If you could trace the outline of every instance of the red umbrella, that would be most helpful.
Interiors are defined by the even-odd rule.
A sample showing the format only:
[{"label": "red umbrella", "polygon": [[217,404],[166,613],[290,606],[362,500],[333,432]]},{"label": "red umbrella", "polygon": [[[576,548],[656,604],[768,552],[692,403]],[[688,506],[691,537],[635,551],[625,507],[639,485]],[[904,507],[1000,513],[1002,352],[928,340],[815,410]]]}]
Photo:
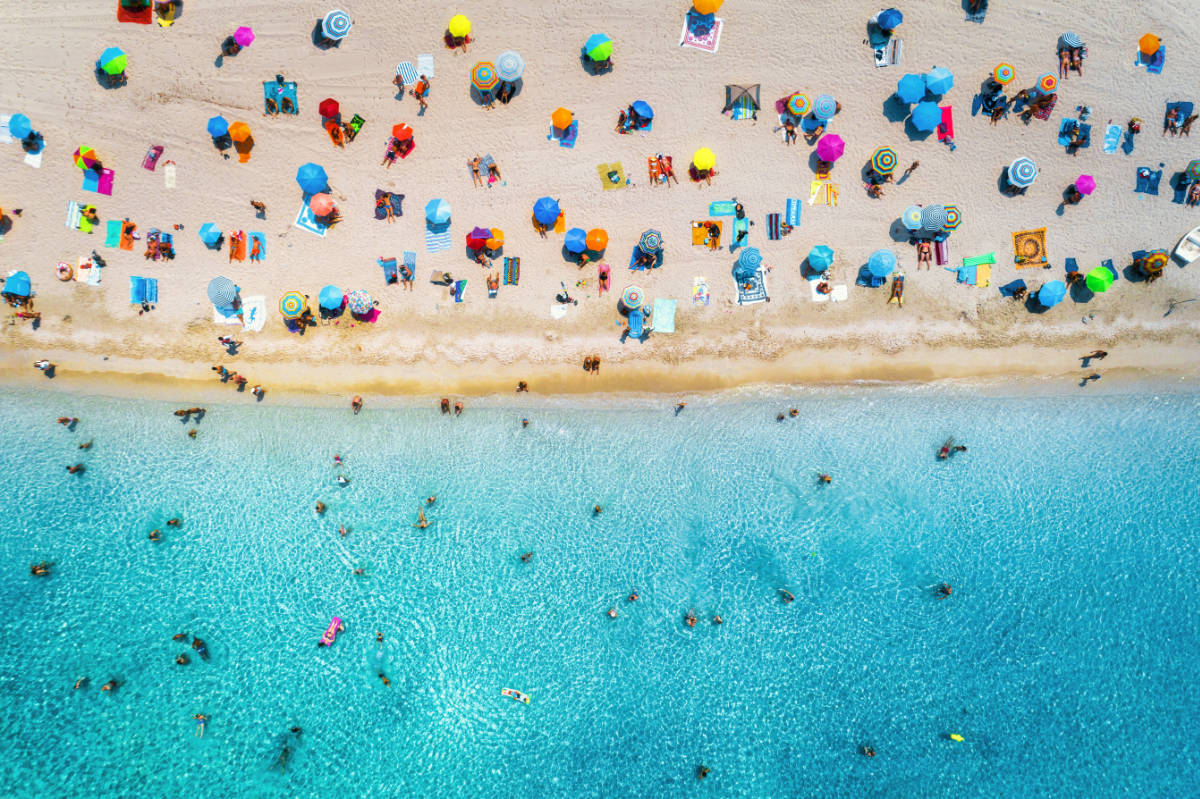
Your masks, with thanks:
[{"label": "red umbrella", "polygon": [[399,123],[392,128],[392,136],[401,141],[411,139],[413,135],[413,131],[411,127],[404,123]]},{"label": "red umbrella", "polygon": [[333,212],[335,207],[332,197],[326,193],[320,193],[312,196],[310,200],[310,208],[315,216],[327,216]]},{"label": "red umbrella", "polygon": [[340,107],[338,102],[331,98],[325,98],[319,105],[319,114],[324,118],[330,118],[338,115]]},{"label": "red umbrella", "polygon": [[476,227],[466,236],[467,246],[476,250],[484,248],[488,240],[493,235],[489,229],[480,227]]}]

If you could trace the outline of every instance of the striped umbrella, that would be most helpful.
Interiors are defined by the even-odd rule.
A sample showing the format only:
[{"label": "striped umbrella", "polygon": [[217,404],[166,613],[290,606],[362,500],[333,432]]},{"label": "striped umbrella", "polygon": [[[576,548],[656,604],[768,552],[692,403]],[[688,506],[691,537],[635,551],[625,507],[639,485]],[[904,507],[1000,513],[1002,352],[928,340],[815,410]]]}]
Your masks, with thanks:
[{"label": "striped umbrella", "polygon": [[792,115],[801,117],[807,114],[811,108],[811,102],[807,95],[802,93],[795,93],[788,98],[787,105],[787,109]]},{"label": "striped umbrella", "polygon": [[373,306],[373,301],[371,295],[363,289],[357,289],[350,292],[346,295],[347,306],[351,313],[360,315],[369,313]]},{"label": "striped umbrella", "polygon": [[506,50],[497,57],[496,64],[496,74],[501,80],[512,82],[521,78],[525,65],[523,58],[517,52],[510,50]]},{"label": "striped umbrella", "polygon": [[1057,79],[1051,72],[1040,75],[1037,81],[1037,89],[1044,94],[1051,94],[1057,89]]},{"label": "striped umbrella", "polygon": [[998,84],[1005,85],[1011,82],[1015,77],[1015,68],[1011,65],[1007,63],[1002,63],[994,68],[993,76]]},{"label": "striped umbrella", "polygon": [[1038,170],[1034,161],[1027,157],[1020,157],[1013,161],[1008,168],[1008,177],[1010,182],[1015,186],[1019,188],[1024,188],[1032,185],[1038,174]]},{"label": "striped umbrella", "polygon": [[231,306],[238,297],[238,288],[231,279],[221,276],[213,278],[208,285],[207,292],[209,300],[216,306],[223,307]]},{"label": "striped umbrella", "polygon": [[307,308],[306,299],[303,294],[296,291],[288,291],[280,299],[279,306],[280,312],[284,319],[291,320],[300,318]]},{"label": "striped umbrella", "polygon": [[929,205],[922,208],[922,230],[929,232],[941,232],[947,221],[947,213],[945,207],[941,205]]},{"label": "striped umbrella", "polygon": [[900,218],[905,228],[911,230],[916,230],[920,229],[922,220],[922,210],[920,206],[915,205],[907,207]]},{"label": "striped umbrella", "polygon": [[621,303],[626,309],[633,310],[641,307],[643,302],[643,292],[638,286],[628,286],[623,292],[621,296]]},{"label": "striped umbrella", "polygon": [[80,146],[75,152],[73,157],[75,165],[81,169],[89,169],[94,167],[100,163],[97,155],[94,149],[86,146]]},{"label": "striped umbrella", "polygon": [[835,115],[837,108],[837,103],[831,95],[823,94],[817,97],[813,104],[813,113],[816,118],[820,120],[829,120]]},{"label": "striped umbrella", "polygon": [[481,92],[489,92],[497,86],[499,79],[496,73],[494,64],[490,62],[480,62],[475,64],[472,69],[471,76],[472,85]]},{"label": "striped umbrella", "polygon": [[946,220],[942,228],[948,231],[956,229],[959,225],[961,220],[961,214],[957,206],[951,205],[945,205],[944,209],[946,216]]},{"label": "striped umbrella", "polygon": [[127,56],[120,48],[114,47],[108,47],[101,55],[99,61],[101,68],[106,74],[114,76],[122,74],[126,70],[127,64]]},{"label": "striped umbrella", "polygon": [[644,232],[641,237],[639,242],[639,246],[642,251],[649,254],[654,254],[658,252],[662,249],[662,240],[660,231],[651,229]]},{"label": "striped umbrella", "polygon": [[872,158],[872,169],[881,175],[888,175],[893,172],[897,164],[897,154],[890,148],[884,147],[876,150]]},{"label": "striped umbrella", "polygon": [[1200,181],[1200,159],[1196,160],[1192,160],[1188,165],[1186,172],[1188,176],[1195,180]]},{"label": "striped umbrella", "polygon": [[1063,47],[1072,49],[1083,47],[1083,42],[1079,36],[1073,32],[1065,32],[1060,37],[1060,43]]},{"label": "striped umbrella", "polygon": [[332,10],[322,19],[322,33],[326,38],[337,41],[343,39],[351,29],[352,23],[348,14],[342,10]]}]

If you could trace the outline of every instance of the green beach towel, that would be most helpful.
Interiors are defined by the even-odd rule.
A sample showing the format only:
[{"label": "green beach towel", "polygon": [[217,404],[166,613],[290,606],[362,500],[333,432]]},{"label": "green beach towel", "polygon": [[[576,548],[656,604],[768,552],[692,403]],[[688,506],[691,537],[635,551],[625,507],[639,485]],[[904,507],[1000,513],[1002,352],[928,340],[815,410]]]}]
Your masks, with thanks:
[{"label": "green beach towel", "polygon": [[115,248],[119,247],[120,243],[123,224],[121,220],[108,220],[106,224],[106,235],[104,247]]}]

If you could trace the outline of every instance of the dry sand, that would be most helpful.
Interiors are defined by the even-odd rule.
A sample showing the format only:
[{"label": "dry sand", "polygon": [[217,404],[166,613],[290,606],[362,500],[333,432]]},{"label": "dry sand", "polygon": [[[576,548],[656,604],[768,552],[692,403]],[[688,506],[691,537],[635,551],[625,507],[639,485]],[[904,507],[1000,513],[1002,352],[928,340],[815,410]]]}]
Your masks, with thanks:
[{"label": "dry sand", "polygon": [[[1165,100],[1193,100],[1199,57],[1189,45],[1190,6],[1177,2],[1011,3],[995,0],[983,26],[966,21],[955,3],[904,6],[902,64],[877,70],[862,40],[877,3],[728,1],[719,14],[725,25],[717,55],[677,46],[687,2],[463,2],[453,9],[369,0],[348,3],[355,27],[337,49],[314,48],[311,29],[329,7],[308,1],[231,4],[189,0],[172,28],[116,23],[115,0],[62,5],[34,0],[7,8],[0,113],[24,112],[47,140],[42,168],[25,166],[18,143],[0,146],[0,207],[24,209],[0,245],[4,268],[30,272],[42,325],[16,321],[3,327],[0,370],[27,373],[34,354],[59,363],[59,380],[163,376],[190,390],[220,361],[279,392],[491,393],[528,378],[535,392],[703,390],[742,384],[1077,374],[1077,355],[1100,346],[1114,352],[1102,366],[1135,374],[1195,374],[1200,336],[1200,302],[1164,316],[1169,300],[1200,296],[1200,273],[1172,266],[1153,286],[1121,279],[1108,293],[1033,315],[995,290],[1018,276],[1034,285],[1063,276],[1063,257],[1074,256],[1086,271],[1107,257],[1124,267],[1131,250],[1173,246],[1200,214],[1172,201],[1167,179],[1200,153],[1200,140],[1159,136]],[[782,144],[773,101],[796,90],[835,95],[844,108],[830,126],[848,145],[833,174],[841,188],[839,208],[804,205],[802,226],[780,241],[767,241],[764,218],[791,197],[807,198],[813,147]],[[1024,125],[1015,115],[996,126],[970,114],[972,96],[995,63],[1007,60],[1018,72],[1009,94],[1056,67],[1055,40],[1071,29],[1090,47],[1083,74],[1062,82],[1053,118]],[[995,250],[991,288],[964,287],[942,268],[917,272],[915,250],[889,233],[904,206],[953,202],[964,218],[950,240],[952,260]],[[749,242],[763,251],[772,303],[738,307],[730,271],[735,255],[691,246],[689,221],[705,218],[709,201],[739,197],[754,222]],[[942,101],[955,108],[956,152],[931,137],[914,142],[883,110],[900,76],[936,65],[952,69],[957,84]],[[325,283],[369,290],[382,311],[376,324],[324,324],[299,336],[286,332],[274,308],[285,289],[316,296]],[[532,201],[546,193],[561,200],[568,227],[607,228],[614,292],[597,297],[595,268],[580,270],[563,258],[561,235],[542,240],[529,224]],[[67,202],[96,202],[102,219],[130,217],[143,233],[180,224],[174,262],[150,263],[136,250],[101,249],[103,236],[64,229]],[[615,299],[629,283],[679,301],[676,333],[622,344]],[[345,220],[321,239],[291,226],[301,200],[294,173],[307,160],[325,165]],[[510,104],[483,111],[469,96],[469,68],[507,48],[521,52],[527,62],[522,91]],[[504,254],[521,257],[521,283],[487,299],[483,270],[466,258],[464,236],[476,224],[505,230]],[[266,295],[269,321],[260,334],[213,325],[205,285],[218,273],[234,278],[245,296]],[[206,221],[267,236],[267,261],[234,263],[202,246],[195,232]],[[880,246],[894,249],[907,276],[904,309],[886,304],[888,291],[853,287],[858,267]],[[875,148],[886,145],[921,168],[878,201],[865,197],[859,172]],[[835,247],[834,282],[851,284],[847,303],[814,305],[799,263],[818,242]],[[391,82],[396,62],[432,52],[436,70],[427,114],[419,117],[412,97],[397,100]],[[225,159],[211,144],[204,123],[215,113],[250,124],[255,144],[249,164]],[[357,140],[338,151],[320,127],[316,106],[326,96],[368,120]],[[70,155],[79,144],[91,145],[117,174],[113,197],[84,192]],[[1012,231],[1046,226],[1051,269],[1015,270],[1010,259]],[[424,205],[436,196],[453,205],[452,249],[434,256],[424,250]],[[1072,158],[1055,142],[1059,120],[1082,103],[1092,108],[1093,145]],[[299,83],[300,115],[265,118],[261,84],[278,73]],[[1025,197],[1007,198],[996,189],[1000,170],[1019,154],[1034,157],[1042,172]],[[721,113],[725,83],[761,83],[759,120],[735,122]],[[108,262],[99,288],[54,279],[56,261],[74,261],[96,248]],[[651,273],[627,271],[629,252],[648,226],[665,234],[665,266]],[[613,72],[591,76],[580,65],[579,48],[588,35],[603,30],[616,42]],[[94,61],[109,44],[129,53],[128,85],[108,91],[93,78]],[[416,291],[385,285],[375,258],[418,252]],[[1104,122],[1145,119],[1133,155],[1102,153]],[[1170,53],[1161,76],[1133,67],[1137,38],[1147,30],[1160,34]],[[388,170],[379,165],[391,126],[403,120],[416,130],[417,151]],[[651,133],[617,135],[616,112],[638,98],[657,111]],[[545,140],[551,111],[572,108],[582,128],[577,145],[569,150]],[[468,54],[446,51],[440,35],[455,11],[471,17],[474,41]],[[692,185],[684,172],[691,153],[703,145],[716,151],[718,175],[711,186]],[[128,302],[129,274],[158,277],[160,302],[144,316]],[[465,161],[477,153],[493,154],[505,184],[475,189]],[[680,186],[647,186],[646,157],[657,152],[675,157]],[[372,219],[374,189],[404,193],[404,216],[391,225]],[[1060,192],[1082,172],[1096,176],[1097,193],[1058,215]],[[254,27],[257,41],[217,68],[219,44],[238,24]],[[152,143],[177,165],[178,189],[139,165]],[[456,304],[426,279],[435,268],[469,280],[465,303]],[[1136,165],[1166,169],[1159,197],[1133,193]],[[631,186],[602,192],[597,164],[621,161]],[[562,320],[549,316],[561,280],[579,301]],[[690,298],[694,275],[708,277],[712,304],[694,308]],[[215,338],[230,332],[246,342],[237,358],[225,357]],[[587,378],[578,366],[588,353],[602,356],[601,375]],[[250,199],[267,202],[268,220],[256,221]]]}]

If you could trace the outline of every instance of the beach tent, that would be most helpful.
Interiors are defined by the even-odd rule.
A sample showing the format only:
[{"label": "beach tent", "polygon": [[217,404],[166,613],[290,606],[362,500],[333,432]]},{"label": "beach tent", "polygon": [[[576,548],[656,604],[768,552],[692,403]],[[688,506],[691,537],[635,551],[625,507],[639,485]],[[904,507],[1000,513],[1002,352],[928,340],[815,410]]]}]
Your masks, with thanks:
[{"label": "beach tent", "polygon": [[920,74],[910,73],[904,76],[898,81],[896,95],[902,102],[911,104],[920,102],[924,98],[926,91],[925,80]]},{"label": "beach tent", "polygon": [[735,107],[739,107],[754,111],[760,110],[760,84],[744,85],[729,84],[725,86],[726,96],[723,112],[731,112]]},{"label": "beach tent", "polygon": [[20,297],[29,297],[31,294],[31,280],[29,274],[23,271],[14,271],[5,281],[0,293]]},{"label": "beach tent", "polygon": [[560,214],[560,208],[558,202],[550,197],[541,197],[535,203],[533,207],[533,217],[540,225],[550,226],[555,224]]},{"label": "beach tent", "polygon": [[569,252],[577,254],[583,253],[587,248],[587,233],[581,228],[572,228],[566,232],[564,239],[564,245]]},{"label": "beach tent", "polygon": [[303,165],[299,168],[296,177],[297,182],[302,190],[307,194],[320,193],[328,187],[328,180],[325,170],[320,166],[311,162]]},{"label": "beach tent", "polygon": [[326,310],[336,310],[340,308],[344,301],[344,296],[342,290],[338,287],[331,284],[323,287],[319,294],[319,307]]}]

